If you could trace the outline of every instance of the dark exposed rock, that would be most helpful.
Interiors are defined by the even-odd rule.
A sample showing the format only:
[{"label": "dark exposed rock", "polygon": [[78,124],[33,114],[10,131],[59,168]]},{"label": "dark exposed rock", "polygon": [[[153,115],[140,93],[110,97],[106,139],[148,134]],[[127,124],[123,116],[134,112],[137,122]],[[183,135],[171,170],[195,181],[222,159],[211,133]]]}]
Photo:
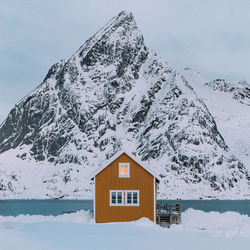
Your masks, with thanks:
[{"label": "dark exposed rock", "polygon": [[[214,190],[219,190],[231,188],[242,178],[249,178],[246,170],[240,161],[231,155],[225,142],[218,130],[215,121],[202,100],[198,98],[191,85],[183,76],[173,70],[159,57],[151,50],[145,46],[143,37],[136,25],[132,13],[121,12],[118,16],[114,18],[103,28],[92,37],[67,61],[62,61],[52,66],[42,83],[34,91],[24,98],[12,109],[7,118],[0,128],[0,153],[13,149],[17,149],[18,157],[24,160],[33,159],[37,161],[47,161],[54,164],[69,163],[88,165],[99,157],[103,156],[110,157],[121,148],[124,138],[137,146],[138,156],[144,161],[153,162],[159,169],[160,175],[168,181],[168,172],[171,171],[186,183],[199,183],[203,180],[208,181]],[[249,102],[249,88],[239,89],[231,86],[222,79],[208,84],[220,91],[228,91],[234,94],[234,98],[242,102]],[[218,166],[225,169],[225,175],[221,177],[216,176],[215,170]],[[0,190],[8,189],[13,190],[13,184],[0,184]],[[70,172],[66,172],[63,178],[65,184],[71,181]]]}]

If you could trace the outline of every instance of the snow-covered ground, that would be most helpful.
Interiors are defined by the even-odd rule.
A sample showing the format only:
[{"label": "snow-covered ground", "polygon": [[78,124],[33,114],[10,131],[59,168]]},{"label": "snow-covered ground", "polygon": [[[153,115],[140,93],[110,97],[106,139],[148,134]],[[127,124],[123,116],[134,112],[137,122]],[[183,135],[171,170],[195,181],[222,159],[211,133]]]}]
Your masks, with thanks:
[{"label": "snow-covered ground", "polygon": [[46,250],[67,249],[71,250],[78,249],[90,250],[115,249],[147,249],[200,250],[224,250],[237,249],[248,250],[250,243],[250,219],[248,216],[239,214],[234,212],[219,213],[215,212],[206,213],[198,210],[188,209],[182,215],[182,224],[173,226],[169,229],[160,227],[147,219],[143,218],[137,221],[128,223],[117,223],[95,224],[88,211],[80,211],[76,213],[57,216],[21,215],[16,217],[6,217],[0,216],[0,249],[7,250],[11,249],[26,250]]}]

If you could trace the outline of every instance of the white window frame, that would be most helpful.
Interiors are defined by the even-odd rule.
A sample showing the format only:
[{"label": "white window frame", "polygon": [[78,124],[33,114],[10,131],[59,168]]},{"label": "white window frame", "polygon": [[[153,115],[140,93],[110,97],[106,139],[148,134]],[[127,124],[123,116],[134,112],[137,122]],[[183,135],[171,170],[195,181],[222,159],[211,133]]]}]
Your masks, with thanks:
[{"label": "white window frame", "polygon": [[[125,206],[140,206],[140,199],[139,192],[140,194],[139,190],[125,190]],[[131,198],[131,203],[127,203],[127,193],[130,192],[132,193]],[[137,203],[133,203],[133,193],[137,193]]]},{"label": "white window frame", "polygon": [[[112,206],[140,206],[140,191],[138,190],[109,190],[109,205]],[[122,193],[122,203],[117,203],[117,196],[118,198],[117,193],[120,192]],[[131,197],[131,201],[132,203],[128,204],[127,201],[127,193],[130,192],[132,193]],[[116,204],[112,203],[112,192],[115,192],[116,194]],[[134,202],[133,204],[133,193],[137,192],[135,193],[137,193],[137,201],[136,205]]]},{"label": "white window frame", "polygon": [[[130,163],[119,163],[119,178],[130,178]],[[128,167],[128,175],[126,176],[122,176],[121,173],[121,165],[127,165]]]},{"label": "white window frame", "polygon": [[[124,190],[110,190],[110,203],[109,201],[110,206],[124,206]],[[118,198],[117,193],[120,192],[122,193],[122,203],[117,203],[117,196]],[[112,203],[112,192],[115,192],[116,194],[116,203]]]}]

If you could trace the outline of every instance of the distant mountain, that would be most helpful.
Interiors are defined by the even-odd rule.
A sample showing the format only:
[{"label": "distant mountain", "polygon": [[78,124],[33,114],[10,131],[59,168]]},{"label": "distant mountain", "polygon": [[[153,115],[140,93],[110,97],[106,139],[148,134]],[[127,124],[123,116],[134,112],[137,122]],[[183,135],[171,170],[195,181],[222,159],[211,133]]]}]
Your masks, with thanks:
[{"label": "distant mountain", "polygon": [[250,100],[250,87],[249,83],[245,81],[241,81],[238,83],[232,83],[223,79],[219,79],[212,81],[208,81],[202,77],[199,73],[193,70],[186,68],[182,73],[188,81],[190,81],[196,92],[204,101],[212,114],[221,133],[227,144],[237,158],[241,159],[245,166],[250,170],[250,106],[249,108]]},{"label": "distant mountain", "polygon": [[230,83],[230,82],[223,79],[216,79],[216,80],[209,82],[206,83],[206,85],[211,87],[214,90],[229,93],[232,97],[234,99],[239,101],[239,102],[247,105],[250,106],[250,85],[245,81],[241,81],[237,84]]},{"label": "distant mountain", "polygon": [[[91,196],[92,188],[87,176],[116,152],[124,148],[135,151],[139,157],[153,168],[162,178],[160,189],[162,198],[249,198],[249,173],[241,161],[233,155],[218,129],[217,125],[206,104],[193,86],[193,80],[174,70],[155,53],[147,47],[131,13],[121,12],[91,38],[67,61],[63,60],[52,66],[42,83],[14,107],[0,128],[0,197],[57,198],[85,198]],[[249,88],[241,86],[230,92],[237,101],[249,105]],[[229,87],[221,87],[220,80],[202,84],[215,90],[227,92]],[[224,81],[223,86],[229,84]]]}]

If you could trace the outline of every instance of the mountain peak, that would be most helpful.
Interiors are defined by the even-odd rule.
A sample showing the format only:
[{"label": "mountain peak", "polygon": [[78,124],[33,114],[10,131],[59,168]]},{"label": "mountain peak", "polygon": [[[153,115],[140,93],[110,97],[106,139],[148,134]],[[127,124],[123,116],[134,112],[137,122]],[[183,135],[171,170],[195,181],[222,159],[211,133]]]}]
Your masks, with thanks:
[{"label": "mountain peak", "polygon": [[[13,108],[5,121],[0,127],[0,198],[23,194],[30,198],[44,197],[79,197],[92,189],[88,177],[93,168],[101,165],[103,159],[107,159],[124,147],[137,152],[141,160],[148,162],[162,177],[160,190],[162,197],[188,198],[203,197],[208,193],[216,194],[228,192],[228,198],[237,197],[249,198],[247,169],[230,152],[218,130],[214,119],[205,104],[190,86],[195,82],[206,84],[199,75],[193,74],[191,70],[186,70],[187,80],[167,65],[161,58],[144,44],[143,37],[131,13],[123,11],[114,17],[82,46],[69,60],[59,62],[50,69],[43,83],[22,100]],[[247,103],[247,92],[234,91],[236,99]],[[34,167],[34,164],[52,166],[51,170]],[[33,186],[33,182],[26,182],[36,177],[37,190]],[[10,157],[12,154],[18,158]],[[30,163],[31,168],[26,167]],[[10,164],[12,158],[14,163]]]},{"label": "mountain peak", "polygon": [[123,28],[126,33],[128,33],[132,30],[136,30],[138,33],[138,35],[142,36],[136,24],[133,14],[130,12],[125,11],[121,11],[118,15],[115,16],[104,26],[91,38],[91,41],[94,37],[96,39],[100,39],[102,36],[115,34],[117,31],[118,30],[122,31]]},{"label": "mountain peak", "polygon": [[[119,61],[123,62],[131,59],[135,57],[139,52],[144,45],[144,40],[142,34],[137,26],[132,13],[123,11],[114,17],[102,28],[93,36],[88,40],[84,44],[78,51],[78,55],[82,67],[86,66],[87,67],[95,65],[97,62],[103,64],[109,65]],[[72,57],[75,58],[75,55]],[[130,59],[127,57],[130,56]]]},{"label": "mountain peak", "polygon": [[132,13],[133,12],[126,11],[124,10],[120,12],[116,17],[129,18],[134,19],[134,17]]},{"label": "mountain peak", "polygon": [[104,31],[107,27],[120,26],[124,24],[126,25],[130,25],[134,26],[136,25],[134,17],[132,13],[130,12],[125,11],[121,11],[118,15],[114,16],[102,29],[104,29]]}]

